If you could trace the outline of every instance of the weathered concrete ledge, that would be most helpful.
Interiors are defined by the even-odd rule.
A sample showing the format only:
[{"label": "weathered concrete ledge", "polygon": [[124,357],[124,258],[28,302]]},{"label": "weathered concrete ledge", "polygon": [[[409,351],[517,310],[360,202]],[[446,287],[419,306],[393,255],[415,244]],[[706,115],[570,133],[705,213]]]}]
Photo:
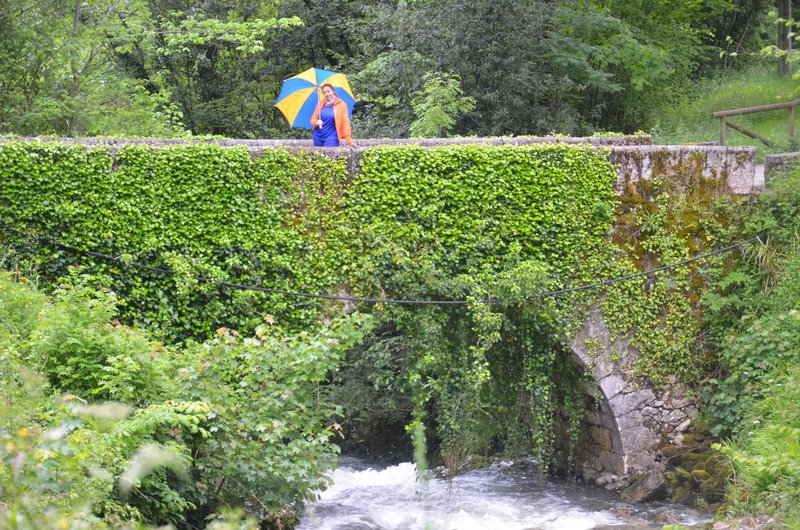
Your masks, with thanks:
[{"label": "weathered concrete ledge", "polygon": [[332,157],[345,157],[351,176],[359,171],[361,154],[366,149],[382,145],[417,145],[427,148],[455,145],[471,144],[520,146],[547,143],[564,143],[572,145],[587,145],[600,149],[608,149],[611,153],[611,160],[618,168],[617,192],[621,193],[629,183],[662,176],[679,178],[700,173],[706,177],[723,178],[732,192],[738,194],[757,193],[760,189],[755,180],[755,148],[706,145],[665,146],[652,145],[652,138],[648,135],[571,137],[515,137],[481,138],[413,139],[358,139],[358,147],[316,148],[310,140],[258,140],[130,139],[106,138],[0,138],[1,141],[54,142],[78,143],[89,146],[107,146],[113,150],[126,145],[139,144],[161,147],[176,145],[213,144],[225,147],[245,146],[256,156],[265,149],[284,148],[294,152],[301,150],[320,152]]},{"label": "weathered concrete ledge", "polygon": [[643,146],[611,146],[611,161],[618,167],[619,177],[616,190],[621,193],[627,184],[641,180],[648,180],[656,177],[679,178],[689,178],[694,175],[701,174],[705,177],[725,180],[731,192],[741,195],[760,192],[760,188],[756,183],[756,148],[752,147],[702,146],[700,145],[672,146],[647,145]]},{"label": "weathered concrete ledge", "polygon": [[299,148],[306,148],[321,152],[331,153],[356,151],[360,148],[382,145],[419,145],[425,147],[436,147],[446,145],[473,144],[506,145],[524,145],[546,143],[557,143],[603,145],[652,145],[652,138],[649,134],[637,135],[574,137],[551,136],[543,137],[438,138],[430,139],[356,139],[357,147],[352,149],[347,147],[333,148],[314,148],[312,140],[270,139],[205,139],[113,138],[25,137],[1,137],[0,141],[22,141],[78,143],[86,145],[100,145],[119,146],[131,144],[142,144],[156,146],[191,144],[214,144],[226,147],[244,146],[252,148],[274,148],[278,147]]},{"label": "weathered concrete ledge", "polygon": [[797,164],[800,160],[800,152],[789,152],[787,153],[782,153],[767,155],[765,158],[765,169],[764,167],[765,182],[775,172],[779,171],[792,164]]}]

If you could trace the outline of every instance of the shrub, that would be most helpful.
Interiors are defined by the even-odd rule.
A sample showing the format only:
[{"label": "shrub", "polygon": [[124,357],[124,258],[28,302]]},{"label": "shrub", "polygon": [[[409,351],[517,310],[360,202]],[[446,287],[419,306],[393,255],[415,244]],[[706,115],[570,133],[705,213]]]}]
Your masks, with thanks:
[{"label": "shrub", "polygon": [[[261,327],[254,338],[241,338],[236,331],[221,329],[215,339],[181,349],[160,347],[143,331],[107,322],[113,315],[113,296],[80,286],[64,288],[53,300],[0,275],[0,311],[28,298],[42,308],[36,318],[17,318],[14,335],[6,332],[0,341],[1,368],[0,445],[0,524],[20,528],[48,528],[65,525],[120,528],[175,523],[204,526],[212,516],[218,528],[253,528],[254,524],[226,511],[226,506],[240,506],[265,524],[279,527],[297,516],[299,507],[326,483],[338,449],[334,442],[340,428],[335,420],[339,409],[322,399],[320,385],[337,366],[345,350],[363,335],[365,320],[356,314],[316,333],[286,334],[275,326]],[[32,355],[20,355],[22,335],[30,337]],[[123,402],[90,403],[110,396]],[[43,368],[49,378],[36,376],[36,368]],[[59,397],[51,388],[69,392]]]},{"label": "shrub", "polygon": [[735,434],[741,429],[742,421],[752,406],[769,387],[773,372],[780,366],[797,364],[800,360],[800,323],[793,315],[800,297],[800,253],[796,228],[800,222],[800,170],[795,170],[771,180],[770,188],[749,211],[748,229],[751,233],[764,233],[763,243],[754,247],[745,257],[747,261],[723,277],[716,286],[723,293],[706,298],[712,325],[712,333],[717,342],[722,377],[710,381],[719,384],[708,397],[711,431],[715,434]]},{"label": "shrub", "polygon": [[[75,394],[87,399],[116,399],[135,404],[155,399],[163,383],[162,376],[147,367],[151,366],[148,360],[155,352],[157,343],[140,330],[124,326],[112,320],[116,312],[117,297],[110,291],[96,291],[82,284],[57,290],[53,301],[47,311],[41,312],[30,338],[31,357],[36,366],[41,366],[51,385],[57,389]],[[127,364],[123,371],[121,364]]]}]

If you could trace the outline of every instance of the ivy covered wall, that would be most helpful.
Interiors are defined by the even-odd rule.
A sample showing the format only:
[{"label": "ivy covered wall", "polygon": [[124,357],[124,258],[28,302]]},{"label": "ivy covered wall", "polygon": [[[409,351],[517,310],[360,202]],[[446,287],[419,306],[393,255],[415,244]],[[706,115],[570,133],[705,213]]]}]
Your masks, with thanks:
[{"label": "ivy covered wall", "polygon": [[[355,435],[385,421],[425,433],[453,460],[463,453],[499,451],[535,453],[545,462],[553,455],[557,411],[572,411],[568,436],[577,443],[580,414],[585,405],[579,381],[584,375],[571,363],[564,347],[590,302],[603,298],[616,333],[637,335],[640,312],[619,309],[644,307],[652,317],[639,344],[642,374],[658,383],[670,372],[690,380],[705,366],[702,353],[686,340],[665,354],[661,346],[666,334],[692,329],[696,300],[683,301],[695,278],[685,274],[663,280],[631,280],[610,290],[549,297],[546,292],[628,272],[701,250],[684,244],[695,235],[680,229],[669,215],[665,195],[631,189],[625,201],[614,196],[617,174],[607,151],[582,145],[548,144],[521,146],[382,146],[363,150],[358,173],[349,174],[346,160],[301,150],[267,149],[254,154],[244,147],[224,148],[214,145],[93,147],[55,143],[7,142],[0,145],[0,238],[6,262],[34,268],[45,286],[67,279],[112,288],[121,299],[120,319],[156,330],[168,342],[202,338],[222,325],[248,335],[265,320],[290,329],[304,329],[349,307],[340,302],[237,288],[233,284],[313,294],[332,293],[380,299],[467,300],[466,304],[433,305],[362,304],[360,309],[373,312],[380,322],[374,334],[353,352],[330,388],[345,408]],[[624,215],[635,240],[626,239],[615,219]],[[705,242],[718,235],[712,225]]]}]

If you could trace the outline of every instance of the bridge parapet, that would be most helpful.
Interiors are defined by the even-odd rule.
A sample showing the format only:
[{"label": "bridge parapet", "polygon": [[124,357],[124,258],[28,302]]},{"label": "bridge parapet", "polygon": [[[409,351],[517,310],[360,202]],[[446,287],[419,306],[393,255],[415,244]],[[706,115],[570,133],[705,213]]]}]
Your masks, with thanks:
[{"label": "bridge parapet", "polygon": [[85,145],[96,145],[119,146],[131,144],[141,144],[155,146],[161,146],[191,144],[215,144],[225,147],[244,146],[252,149],[275,148],[306,148],[327,153],[348,152],[357,151],[361,148],[382,145],[419,145],[425,147],[436,147],[446,145],[473,144],[504,145],[523,145],[548,143],[588,144],[597,146],[606,145],[652,145],[652,138],[649,134],[633,135],[578,137],[556,136],[535,137],[445,138],[421,139],[357,139],[358,148],[351,149],[347,147],[333,148],[316,148],[311,140],[273,139],[230,139],[156,138],[114,138],[22,137],[16,138],[10,137],[0,138],[0,142],[7,141],[22,141],[79,143]]},{"label": "bridge parapet", "polygon": [[8,141],[55,142],[79,143],[85,145],[104,145],[112,149],[132,144],[142,144],[157,147],[187,144],[215,144],[224,147],[246,147],[256,154],[265,149],[284,148],[294,151],[301,150],[315,151],[334,157],[346,157],[351,175],[358,172],[361,153],[365,149],[382,145],[418,145],[425,148],[433,148],[450,145],[476,144],[506,146],[519,146],[548,143],[565,143],[573,145],[588,145],[600,149],[608,149],[611,153],[610,159],[618,169],[617,193],[621,193],[627,184],[641,180],[648,180],[662,175],[701,174],[706,177],[724,178],[732,192],[738,194],[758,193],[761,185],[756,180],[755,147],[729,147],[713,145],[696,145],[674,146],[653,145],[651,135],[628,135],[621,136],[565,137],[558,136],[544,137],[453,138],[437,139],[368,139],[358,140],[358,147],[318,148],[309,140],[235,139],[204,140],[184,139],[61,138],[0,138],[0,142]]},{"label": "bridge parapet", "polygon": [[649,180],[658,176],[685,177],[697,175],[726,181],[731,192],[742,195],[760,192],[760,186],[756,180],[755,147],[730,147],[711,145],[667,146],[655,145],[644,145],[634,146],[622,145],[611,147],[611,160],[618,169],[617,193],[622,192],[627,184],[641,180]]}]

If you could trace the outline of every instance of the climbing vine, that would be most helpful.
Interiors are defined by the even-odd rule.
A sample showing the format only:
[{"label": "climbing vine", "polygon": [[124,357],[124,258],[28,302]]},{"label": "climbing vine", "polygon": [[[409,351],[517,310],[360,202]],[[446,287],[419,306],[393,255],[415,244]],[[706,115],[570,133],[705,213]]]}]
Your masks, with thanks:
[{"label": "climbing vine", "polygon": [[[108,149],[53,143],[9,143],[0,146],[4,185],[0,189],[0,220],[3,243],[37,264],[46,282],[57,282],[70,266],[79,266],[120,295],[123,319],[144,323],[171,341],[202,337],[224,325],[251,332],[269,313],[288,326],[309,326],[320,310],[315,304],[298,305],[295,300],[268,293],[220,286],[218,282],[252,284],[277,289],[294,288],[318,293],[336,282],[336,253],[327,251],[324,231],[327,217],[346,178],[344,161],[306,154],[294,156],[283,150],[269,150],[256,159],[244,148],[225,149],[211,144],[157,148],[129,145],[112,154]],[[60,245],[122,257],[116,262],[75,252]],[[142,268],[133,264],[142,264],[171,272]]]},{"label": "climbing vine", "polygon": [[[621,276],[678,262],[726,245],[742,236],[740,223],[735,221],[734,206],[741,200],[728,190],[725,179],[702,174],[702,161],[691,157],[669,173],[658,169],[659,160],[656,156],[656,174],[653,179],[630,183],[618,201],[618,212],[613,241],[619,257],[608,270],[609,276]],[[637,351],[636,358],[627,360],[633,372],[657,384],[663,384],[670,380],[691,384],[699,383],[714,363],[713,355],[703,339],[704,324],[700,301],[706,286],[737,258],[736,253],[717,256],[678,267],[657,275],[641,277],[609,286],[600,305],[613,336],[626,338]],[[621,352],[611,352],[619,358]]]},{"label": "climbing vine", "polygon": [[[576,281],[584,270],[583,254],[603,244],[612,224],[614,170],[603,152],[561,145],[544,145],[524,148],[464,146],[427,150],[417,147],[384,147],[365,152],[344,204],[348,237],[355,249],[347,269],[349,282],[359,295],[399,298],[472,300],[467,306],[384,307],[379,317],[392,322],[396,332],[386,340],[401,340],[405,364],[398,372],[398,382],[383,395],[410,392],[413,426],[428,418],[436,436],[427,437],[446,453],[503,451],[520,454],[534,452],[542,463],[551,461],[557,411],[563,402],[556,388],[557,374],[566,373],[569,362],[562,341],[561,321],[569,308],[540,295],[545,291]],[[481,303],[487,299],[502,299],[504,303]]]}]

